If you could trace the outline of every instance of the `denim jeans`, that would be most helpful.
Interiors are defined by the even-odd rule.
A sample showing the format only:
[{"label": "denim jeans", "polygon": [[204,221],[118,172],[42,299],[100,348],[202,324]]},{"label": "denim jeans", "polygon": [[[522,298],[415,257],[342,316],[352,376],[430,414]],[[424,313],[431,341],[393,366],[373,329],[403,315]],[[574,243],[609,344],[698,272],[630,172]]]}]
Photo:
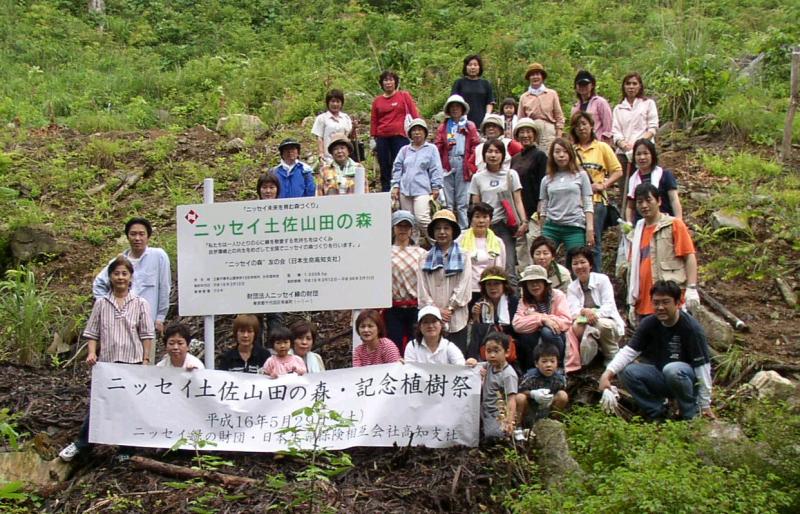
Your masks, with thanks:
[{"label": "denim jeans", "polygon": [[443,186],[447,208],[456,214],[459,226],[463,229],[467,229],[469,225],[467,212],[469,201],[469,191],[470,183],[464,180],[464,168],[465,164],[463,156],[450,156],[449,161],[451,173],[444,177]]},{"label": "denim jeans", "polygon": [[378,136],[375,137],[376,145],[376,150],[380,171],[381,191],[386,192],[390,191],[390,187],[394,160],[402,147],[410,143],[409,139],[403,136]]},{"label": "denim jeans", "polygon": [[546,343],[553,344],[559,351],[559,368],[564,368],[564,354],[566,346],[566,333],[555,334],[549,327],[543,326],[539,331],[528,334],[518,334],[517,343],[517,353],[519,365],[523,374],[535,366],[535,361],[533,357],[534,351],[537,345],[541,343]]},{"label": "denim jeans", "polygon": [[393,341],[397,346],[401,356],[403,355],[404,346],[403,345],[404,338],[409,342],[413,340],[415,336],[414,329],[417,322],[418,309],[414,307],[393,307],[385,311],[385,320],[387,333],[387,337]]},{"label": "denim jeans", "polygon": [[696,417],[699,411],[697,400],[698,396],[695,373],[692,367],[684,362],[677,361],[669,363],[660,371],[652,364],[631,363],[620,372],[619,377],[626,390],[630,392],[637,404],[647,417],[651,419],[663,418],[665,414],[664,400],[671,397],[677,401],[682,418],[687,420]]},{"label": "denim jeans", "polygon": [[594,203],[594,235],[595,239],[594,250],[594,265],[593,272],[602,273],[602,237],[604,221],[606,216],[607,206],[602,203]]}]

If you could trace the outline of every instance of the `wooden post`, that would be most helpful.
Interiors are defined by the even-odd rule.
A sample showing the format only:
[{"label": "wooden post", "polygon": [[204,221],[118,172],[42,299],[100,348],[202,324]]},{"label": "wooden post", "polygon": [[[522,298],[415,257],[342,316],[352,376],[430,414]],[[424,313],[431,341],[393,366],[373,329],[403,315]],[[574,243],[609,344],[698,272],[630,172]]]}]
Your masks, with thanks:
[{"label": "wooden post", "polygon": [[787,163],[791,157],[792,145],[792,137],[794,117],[800,102],[800,93],[799,89],[800,77],[800,49],[794,49],[792,53],[790,88],[790,102],[785,123],[783,136],[781,158],[783,163]]}]

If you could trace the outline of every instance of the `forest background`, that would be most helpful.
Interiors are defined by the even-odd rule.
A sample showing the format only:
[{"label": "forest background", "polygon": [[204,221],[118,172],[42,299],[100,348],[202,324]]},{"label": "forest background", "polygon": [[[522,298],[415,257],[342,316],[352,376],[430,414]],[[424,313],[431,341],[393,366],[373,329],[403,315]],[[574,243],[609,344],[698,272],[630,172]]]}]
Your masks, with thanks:
[{"label": "forest background", "polygon": [[[201,201],[201,179],[214,177],[220,201],[252,199],[255,179],[264,166],[277,164],[276,142],[289,135],[302,138],[307,153],[313,149],[308,118],[322,112],[325,92],[334,87],[345,91],[345,111],[366,121],[381,69],[396,70],[428,119],[440,110],[467,54],[480,53],[498,99],[525,91],[524,70],[531,61],[543,62],[567,112],[574,101],[572,80],[579,69],[589,69],[598,79],[598,93],[617,104],[623,75],[639,70],[666,126],[658,140],[678,174],[700,255],[703,283],[755,327],[750,335],[739,334],[715,359],[716,382],[723,386],[740,384],[771,361],[800,369],[800,345],[797,307],[786,307],[772,280],[784,276],[794,289],[800,255],[800,159],[777,159],[788,102],[792,45],[800,45],[800,0],[526,1],[365,0],[288,2],[276,0],[106,0],[104,12],[90,12],[85,0],[0,0],[0,269],[9,271],[0,283],[0,358],[39,364],[58,380],[77,381],[76,398],[84,399],[86,376],[44,352],[56,333],[63,336],[82,326],[91,307],[90,280],[99,267],[126,245],[119,236],[121,221],[134,214],[149,217],[157,228],[152,244],[166,248],[175,265],[174,206]],[[533,461],[512,452],[493,453],[489,483],[476,482],[488,511],[504,508],[520,511],[796,512],[800,505],[800,449],[785,442],[800,440],[800,418],[796,407],[751,401],[722,386],[720,415],[742,427],[749,441],[714,453],[701,437],[707,427],[701,423],[658,426],[605,419],[596,409],[578,409],[566,422],[571,449],[585,475],[551,490]],[[59,250],[19,269],[9,250],[12,234],[20,228],[44,225],[58,238]],[[225,138],[197,126],[215,128],[219,118],[240,112],[259,116],[266,128],[260,136],[244,135],[244,149],[229,152]],[[79,511],[111,498],[113,493],[80,494],[94,483],[123,478],[102,466],[83,475],[59,500]],[[0,425],[33,432],[44,427],[15,395],[3,397]],[[152,498],[131,500],[117,495],[112,503],[127,511],[170,512],[190,508]],[[31,496],[9,500],[0,486],[0,509],[51,510],[54,500]],[[713,225],[710,214],[720,207],[745,218],[747,229],[737,232]],[[441,505],[452,483],[449,476],[440,489],[410,489],[420,505]],[[291,492],[260,489],[241,501],[241,512],[266,500],[291,501]],[[211,512],[228,502],[225,491],[212,490],[194,512]],[[356,512],[365,502],[342,492],[329,506]],[[225,468],[232,473],[264,473],[259,464],[236,462]],[[386,487],[384,502],[414,500]],[[455,469],[458,456],[443,453],[436,456]],[[793,141],[800,141],[800,117],[793,122]],[[345,492],[352,473],[336,484]],[[452,509],[468,508],[451,497]],[[520,486],[505,495],[504,483]],[[15,404],[28,413],[14,417]]]}]

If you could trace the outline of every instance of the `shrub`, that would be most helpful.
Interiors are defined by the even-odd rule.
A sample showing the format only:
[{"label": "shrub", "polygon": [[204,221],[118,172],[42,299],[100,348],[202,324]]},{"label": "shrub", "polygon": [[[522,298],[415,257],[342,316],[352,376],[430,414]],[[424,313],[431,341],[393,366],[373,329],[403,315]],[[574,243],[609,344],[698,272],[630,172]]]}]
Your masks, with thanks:
[{"label": "shrub", "polygon": [[[668,512],[672,513],[721,512],[779,512],[789,507],[797,494],[793,481],[765,473],[758,474],[745,467],[716,465],[702,459],[703,449],[700,434],[705,426],[704,422],[668,422],[662,425],[631,422],[608,418],[596,408],[576,408],[568,419],[569,442],[586,475],[569,480],[557,489],[546,490],[538,483],[521,485],[521,495],[507,502],[512,511],[529,513],[572,512],[594,513],[609,512]],[[785,423],[771,416],[772,423]]]}]

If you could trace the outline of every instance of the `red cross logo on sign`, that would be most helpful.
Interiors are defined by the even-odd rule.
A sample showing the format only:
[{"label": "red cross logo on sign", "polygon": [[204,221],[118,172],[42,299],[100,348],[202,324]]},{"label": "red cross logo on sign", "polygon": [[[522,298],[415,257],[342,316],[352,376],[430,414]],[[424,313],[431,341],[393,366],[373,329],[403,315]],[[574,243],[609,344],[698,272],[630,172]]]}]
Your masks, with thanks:
[{"label": "red cross logo on sign", "polygon": [[196,211],[192,209],[185,215],[185,219],[191,224],[193,224],[199,219],[199,215]]}]

